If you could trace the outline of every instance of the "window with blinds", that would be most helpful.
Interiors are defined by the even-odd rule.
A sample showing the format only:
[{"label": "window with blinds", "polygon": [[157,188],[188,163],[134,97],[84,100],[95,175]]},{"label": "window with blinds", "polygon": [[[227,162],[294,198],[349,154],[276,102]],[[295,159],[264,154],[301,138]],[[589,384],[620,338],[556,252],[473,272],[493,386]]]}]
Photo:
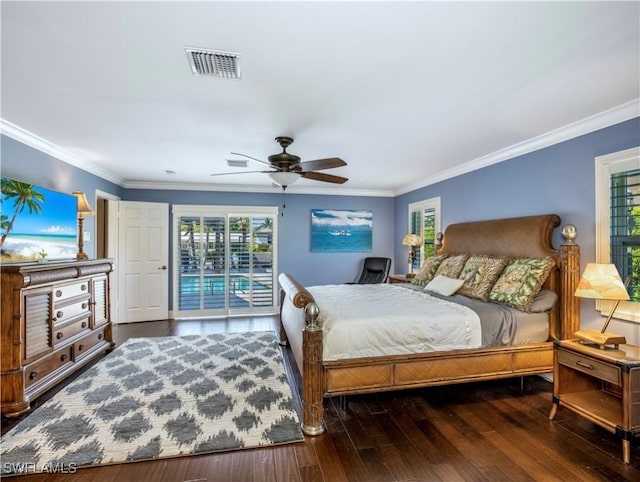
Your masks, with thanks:
[{"label": "window with blinds", "polygon": [[610,180],[610,256],[611,263],[615,264],[623,280],[630,276],[630,282],[628,288],[629,294],[633,301],[640,301],[640,169],[611,173]]},{"label": "window with blinds", "polygon": [[440,197],[409,204],[409,232],[420,235],[423,241],[422,246],[413,248],[415,256],[413,266],[414,271],[419,269],[424,259],[435,254],[436,250],[436,235],[440,230]]},{"label": "window with blinds", "polygon": [[[596,260],[599,263],[611,263],[615,264],[622,278],[631,277],[628,289],[631,300],[621,302],[614,313],[616,318],[640,323],[640,229],[640,146],[595,157],[595,184]],[[614,301],[596,300],[596,309],[604,316],[608,316],[614,305]]]}]

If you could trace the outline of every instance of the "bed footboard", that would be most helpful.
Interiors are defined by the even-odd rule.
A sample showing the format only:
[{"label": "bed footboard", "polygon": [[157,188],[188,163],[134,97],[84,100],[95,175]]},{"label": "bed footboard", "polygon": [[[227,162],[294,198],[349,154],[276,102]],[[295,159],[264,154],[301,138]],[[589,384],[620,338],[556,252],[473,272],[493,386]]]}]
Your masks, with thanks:
[{"label": "bed footboard", "polygon": [[[290,345],[302,376],[303,384],[302,390],[303,418],[302,429],[305,434],[313,436],[321,434],[324,430],[323,421],[323,352],[322,331],[317,323],[319,310],[312,295],[294,278],[288,274],[282,273],[278,278],[281,289],[280,343]],[[287,314],[289,308],[304,309],[304,327],[301,331],[299,324],[294,319],[289,325],[289,333],[285,327],[284,319]]]}]

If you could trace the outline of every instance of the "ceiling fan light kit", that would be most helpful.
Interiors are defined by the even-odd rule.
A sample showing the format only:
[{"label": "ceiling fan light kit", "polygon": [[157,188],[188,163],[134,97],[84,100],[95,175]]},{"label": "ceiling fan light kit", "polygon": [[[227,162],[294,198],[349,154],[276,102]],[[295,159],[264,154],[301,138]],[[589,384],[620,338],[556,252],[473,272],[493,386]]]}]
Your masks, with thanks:
[{"label": "ceiling fan light kit", "polygon": [[297,181],[301,177],[299,173],[293,172],[276,171],[276,172],[267,173],[275,184],[284,188],[291,185]]}]

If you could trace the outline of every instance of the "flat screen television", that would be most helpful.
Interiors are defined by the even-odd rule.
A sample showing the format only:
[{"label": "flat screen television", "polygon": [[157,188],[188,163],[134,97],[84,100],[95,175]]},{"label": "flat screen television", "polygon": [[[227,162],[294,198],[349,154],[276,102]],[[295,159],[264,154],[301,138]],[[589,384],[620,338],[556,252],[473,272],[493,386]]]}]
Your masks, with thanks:
[{"label": "flat screen television", "polygon": [[77,221],[77,199],[74,195],[58,192],[3,176],[0,180],[1,209],[0,220],[0,262],[5,263],[75,259],[78,250],[77,243],[78,230]]}]

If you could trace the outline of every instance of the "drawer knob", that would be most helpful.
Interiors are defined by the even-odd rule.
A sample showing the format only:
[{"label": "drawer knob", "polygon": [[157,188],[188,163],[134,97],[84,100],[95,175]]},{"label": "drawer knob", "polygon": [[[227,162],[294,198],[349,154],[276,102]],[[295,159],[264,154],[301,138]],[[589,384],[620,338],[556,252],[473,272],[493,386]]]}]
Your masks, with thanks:
[{"label": "drawer knob", "polygon": [[56,311],[56,315],[57,319],[59,319],[63,317],[64,313],[62,311],[58,311],[57,313]]},{"label": "drawer knob", "polygon": [[101,340],[103,339],[103,334],[101,333],[98,334],[98,339]]},{"label": "drawer knob", "polygon": [[59,332],[56,334],[56,338],[59,340],[63,338],[64,334],[61,332]]},{"label": "drawer knob", "polygon": [[67,360],[67,356],[68,355],[64,354],[62,356],[61,354],[60,360],[63,362]]},{"label": "drawer knob", "polygon": [[34,371],[30,373],[29,377],[32,381],[33,380],[37,377],[37,373],[38,372]]},{"label": "drawer knob", "polygon": [[62,295],[62,291],[60,290],[56,290],[55,295],[57,297],[61,297]]},{"label": "drawer knob", "polygon": [[87,285],[86,284],[82,284],[81,286],[81,290],[84,291],[88,290],[87,289]]},{"label": "drawer knob", "polygon": [[87,322],[85,321],[86,322],[82,322],[81,325],[82,328],[86,328],[87,326]]},{"label": "drawer knob", "polygon": [[78,350],[81,351],[84,349],[84,344],[83,346],[82,344],[78,346]]},{"label": "drawer knob", "polygon": [[82,303],[82,308],[85,309],[89,306],[88,305],[87,303]]},{"label": "drawer knob", "polygon": [[576,365],[589,370],[594,370],[594,366],[590,364],[585,363],[581,361],[576,361]]}]

